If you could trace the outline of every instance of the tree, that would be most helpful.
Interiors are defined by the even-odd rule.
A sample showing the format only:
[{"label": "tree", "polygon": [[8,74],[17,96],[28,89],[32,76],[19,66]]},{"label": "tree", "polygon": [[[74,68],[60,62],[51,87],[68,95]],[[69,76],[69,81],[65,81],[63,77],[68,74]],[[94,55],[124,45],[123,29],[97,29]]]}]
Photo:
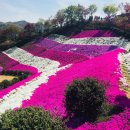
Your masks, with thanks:
[{"label": "tree", "polygon": [[89,14],[92,16],[97,10],[97,6],[95,4],[91,4],[88,9]]},{"label": "tree", "polygon": [[7,39],[10,40],[14,41],[18,39],[16,38],[18,38],[20,33],[22,30],[17,26],[13,24],[9,24],[8,26],[7,24],[5,31],[4,30],[4,34],[6,38],[7,41]]},{"label": "tree", "polygon": [[38,23],[40,23],[44,24],[45,20],[41,18],[39,18]]},{"label": "tree", "polygon": [[70,25],[77,23],[78,22],[82,22],[85,18],[86,20],[86,16],[88,13],[88,9],[87,9],[83,6],[79,4],[80,5],[76,6],[72,5],[66,8],[64,12],[65,22],[68,24],[72,24]]},{"label": "tree", "polygon": [[87,78],[86,78],[82,80],[74,80],[67,88],[65,92],[65,103],[66,111],[68,115],[68,116],[83,117],[88,120],[90,121],[94,121],[97,117],[99,114],[101,110],[102,105],[105,100],[105,91],[104,86],[95,79]]},{"label": "tree", "polygon": [[60,10],[57,12],[55,17],[57,20],[58,25],[61,27],[63,26],[65,19],[65,13],[64,15],[65,10],[63,9],[61,10]]},{"label": "tree", "polygon": [[83,6],[79,4],[78,6],[73,5],[69,6],[65,9],[59,10],[56,14],[54,18],[52,18],[52,17],[45,21],[44,24],[45,30],[48,30],[53,29],[59,27],[63,27],[65,25],[72,25],[78,22],[82,22],[86,19],[86,15],[88,15],[89,14],[88,9],[87,9]]},{"label": "tree", "polygon": [[44,24],[45,31],[47,31],[51,30],[53,26],[51,20],[52,19],[49,19],[45,21]]},{"label": "tree", "polygon": [[5,41],[6,37],[6,30],[2,29],[0,31],[0,40],[1,42]]},{"label": "tree", "polygon": [[108,17],[112,17],[110,16],[114,15],[112,16],[116,15],[117,11],[118,11],[118,7],[117,7],[114,5],[108,5],[103,8],[104,13],[106,13]]},{"label": "tree", "polygon": [[78,20],[81,21],[85,20],[86,19],[86,15],[88,15],[89,14],[88,9],[87,9],[83,6],[79,4],[78,3],[77,10]]},{"label": "tree", "polygon": [[34,29],[34,24],[29,23],[25,26],[24,30],[27,32],[32,32]]},{"label": "tree", "polygon": [[26,36],[30,36],[29,37],[33,35],[34,35],[35,31],[34,24],[30,23],[29,23],[24,27],[24,31],[26,34]]},{"label": "tree", "polygon": [[125,13],[130,13],[130,4],[129,3],[125,3],[124,6]]},{"label": "tree", "polygon": [[44,33],[44,24],[42,22],[38,22],[34,25],[35,31],[36,33],[40,34]]},{"label": "tree", "polygon": [[70,6],[65,9],[65,13],[66,23],[69,24],[73,24],[77,22],[77,6],[74,6],[72,5]]}]

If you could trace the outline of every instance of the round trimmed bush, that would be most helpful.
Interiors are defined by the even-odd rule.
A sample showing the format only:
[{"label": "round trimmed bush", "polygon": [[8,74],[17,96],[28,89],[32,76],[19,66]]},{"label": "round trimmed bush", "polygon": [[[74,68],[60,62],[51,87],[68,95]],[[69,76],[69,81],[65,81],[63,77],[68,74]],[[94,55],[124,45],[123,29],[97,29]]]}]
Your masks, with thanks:
[{"label": "round trimmed bush", "polygon": [[0,130],[67,130],[67,129],[64,124],[60,119],[52,117],[49,113],[49,112],[44,111],[42,108],[36,108],[28,107],[30,108],[20,109],[19,109],[15,111],[11,110],[7,111],[1,116],[0,125]]},{"label": "round trimmed bush", "polygon": [[83,79],[85,80],[74,80],[72,84],[70,86],[69,84],[65,93],[65,104],[66,110],[68,114],[69,115],[79,117],[84,117],[86,120],[91,121],[95,121],[97,117],[100,113],[102,105],[105,100],[104,91],[105,93],[104,86],[95,79],[87,78]]}]

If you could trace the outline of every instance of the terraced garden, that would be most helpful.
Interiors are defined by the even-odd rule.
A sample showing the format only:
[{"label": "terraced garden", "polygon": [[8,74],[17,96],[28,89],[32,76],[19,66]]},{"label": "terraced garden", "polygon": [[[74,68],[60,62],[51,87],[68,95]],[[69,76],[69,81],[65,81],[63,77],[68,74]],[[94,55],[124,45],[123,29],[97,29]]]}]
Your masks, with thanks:
[{"label": "terraced garden", "polygon": [[62,121],[67,119],[67,114],[66,109],[64,104],[65,96],[65,91],[68,84],[71,84],[74,79],[84,79],[85,77],[89,77],[94,78],[101,82],[105,83],[107,87],[106,86],[105,92],[106,102],[111,105],[115,105],[124,109],[120,113],[114,114],[107,120],[95,123],[95,124],[88,122],[82,122],[79,118],[75,118],[66,122],[66,126],[70,129],[77,130],[111,130],[109,129],[118,130],[130,130],[130,84],[130,79],[129,73],[130,69],[130,53],[126,50],[130,50],[129,46],[130,42],[127,40],[119,37],[114,33],[110,31],[94,30],[90,30],[88,31],[84,31],[76,35],[69,37],[58,35],[52,35],[46,38],[41,39],[37,42],[25,45],[21,48],[17,47],[14,47],[0,53],[0,65],[3,66],[4,70],[11,71],[26,71],[30,73],[27,77],[1,90],[0,91],[0,115],[6,112],[6,110],[20,108],[24,108],[32,106],[41,107],[45,109],[50,111],[53,116],[57,116],[62,119]]}]

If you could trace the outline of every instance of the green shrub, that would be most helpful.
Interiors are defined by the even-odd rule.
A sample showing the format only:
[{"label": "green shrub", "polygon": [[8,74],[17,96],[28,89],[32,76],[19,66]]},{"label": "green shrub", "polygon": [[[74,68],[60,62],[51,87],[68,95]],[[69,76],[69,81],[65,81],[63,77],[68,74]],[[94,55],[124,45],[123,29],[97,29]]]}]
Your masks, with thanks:
[{"label": "green shrub", "polygon": [[6,88],[11,84],[10,81],[6,80],[5,80],[1,82],[3,83],[1,84],[4,84],[4,88]]},{"label": "green shrub", "polygon": [[14,78],[11,82],[11,84],[17,83],[19,80],[19,78]]},{"label": "green shrub", "polygon": [[2,83],[0,83],[0,90],[4,89],[4,84]]},{"label": "green shrub", "polygon": [[7,111],[1,116],[0,125],[0,130],[67,130],[67,129],[64,124],[60,119],[52,117],[49,113],[50,112],[46,112],[41,108],[36,108],[28,107],[30,108],[20,109],[19,109],[15,111],[11,110]]},{"label": "green shrub", "polygon": [[10,84],[11,86],[11,81],[5,80],[1,82],[0,85],[0,90],[7,88]]},{"label": "green shrub", "polygon": [[86,78],[83,80],[74,80],[72,84],[68,86],[66,91],[65,94],[65,104],[66,110],[69,116],[70,115],[71,115],[79,117],[84,117],[86,120],[91,121],[95,121],[98,115],[100,114],[103,102],[105,101],[104,90],[104,86],[97,81],[96,79]]}]

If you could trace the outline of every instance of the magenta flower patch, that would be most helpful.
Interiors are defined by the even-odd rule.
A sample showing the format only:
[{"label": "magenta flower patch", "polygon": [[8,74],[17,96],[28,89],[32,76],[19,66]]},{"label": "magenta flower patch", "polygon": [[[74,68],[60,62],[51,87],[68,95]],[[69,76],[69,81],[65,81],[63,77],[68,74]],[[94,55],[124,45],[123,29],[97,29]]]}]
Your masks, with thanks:
[{"label": "magenta flower patch", "polygon": [[42,39],[40,41],[36,42],[35,43],[35,44],[43,47],[47,49],[53,48],[54,47],[60,44],[60,43],[53,41],[47,38]]},{"label": "magenta flower patch", "polygon": [[7,69],[11,67],[19,64],[18,62],[13,59],[9,57],[5,54],[4,53],[0,53],[0,65],[1,65],[5,68],[3,69]]},{"label": "magenta flower patch", "polygon": [[32,54],[38,54],[42,52],[46,51],[46,49],[42,47],[34,45],[35,44],[28,44],[30,45],[26,45],[21,48],[27,51]]}]

